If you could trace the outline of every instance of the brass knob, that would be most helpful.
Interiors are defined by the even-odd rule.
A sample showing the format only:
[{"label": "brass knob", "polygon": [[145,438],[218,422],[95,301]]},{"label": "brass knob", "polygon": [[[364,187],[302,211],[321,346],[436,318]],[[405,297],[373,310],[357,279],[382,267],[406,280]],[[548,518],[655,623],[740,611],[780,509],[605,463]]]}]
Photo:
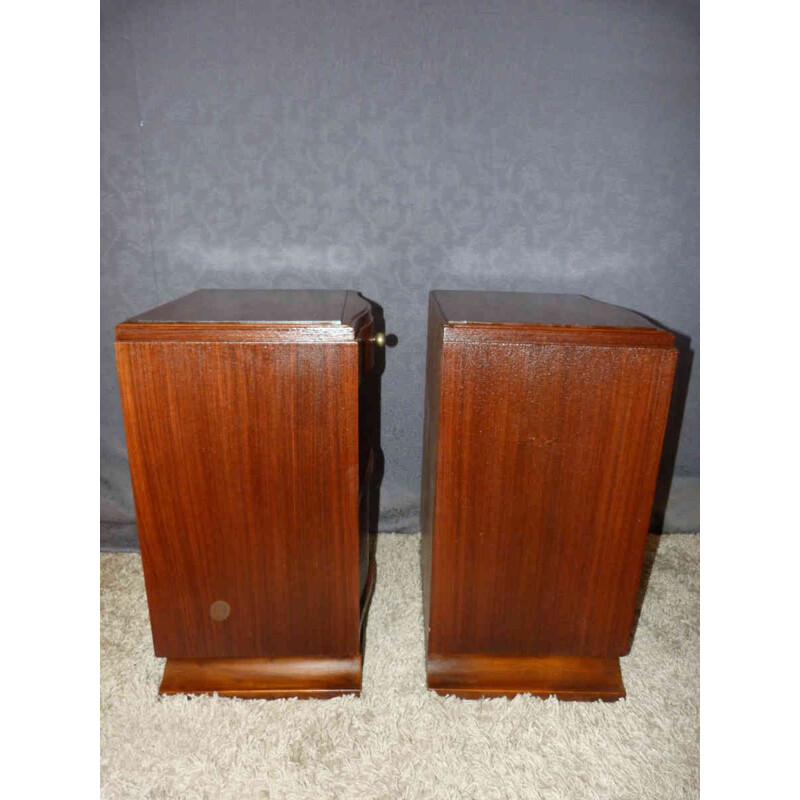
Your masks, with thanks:
[{"label": "brass knob", "polygon": [[385,346],[386,338],[384,333],[378,332],[372,339],[372,341],[376,346],[381,347]]}]

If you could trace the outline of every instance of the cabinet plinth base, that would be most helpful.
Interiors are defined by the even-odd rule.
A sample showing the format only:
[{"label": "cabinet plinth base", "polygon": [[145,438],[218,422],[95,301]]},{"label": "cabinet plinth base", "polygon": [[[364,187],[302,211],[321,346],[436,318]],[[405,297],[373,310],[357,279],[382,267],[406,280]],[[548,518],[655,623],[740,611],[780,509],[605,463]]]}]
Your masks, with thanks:
[{"label": "cabinet plinth base", "polygon": [[454,695],[467,699],[504,696],[509,697],[523,693],[544,697],[555,696],[561,700],[593,701],[597,700],[612,701],[624,698],[626,694],[622,680],[618,658],[602,658],[567,656],[537,656],[437,655],[428,657],[428,687],[442,695]]},{"label": "cabinet plinth base", "polygon": [[293,697],[322,699],[343,695],[359,695],[361,686],[361,655],[349,658],[338,659],[323,657],[272,658],[178,659],[168,658],[159,694],[217,694],[230,697],[272,699]]}]

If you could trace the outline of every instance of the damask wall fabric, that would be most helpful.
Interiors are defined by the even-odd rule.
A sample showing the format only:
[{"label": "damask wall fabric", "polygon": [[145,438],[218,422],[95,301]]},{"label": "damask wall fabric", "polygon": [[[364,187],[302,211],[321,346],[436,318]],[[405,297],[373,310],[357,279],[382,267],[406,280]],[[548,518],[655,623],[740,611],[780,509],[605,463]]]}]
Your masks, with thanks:
[{"label": "damask wall fabric", "polygon": [[420,482],[427,295],[432,288],[575,292],[635,309],[678,332],[695,356],[686,369],[680,439],[674,459],[675,475],[699,475],[699,11],[695,2],[476,2],[210,0],[129,2],[106,0],[102,6],[101,275],[101,518],[110,521],[133,521],[134,515],[113,350],[113,326],[123,319],[198,288],[352,288],[379,304],[399,344],[388,352],[383,382],[382,440],[386,463],[382,492],[383,529],[414,527]]}]

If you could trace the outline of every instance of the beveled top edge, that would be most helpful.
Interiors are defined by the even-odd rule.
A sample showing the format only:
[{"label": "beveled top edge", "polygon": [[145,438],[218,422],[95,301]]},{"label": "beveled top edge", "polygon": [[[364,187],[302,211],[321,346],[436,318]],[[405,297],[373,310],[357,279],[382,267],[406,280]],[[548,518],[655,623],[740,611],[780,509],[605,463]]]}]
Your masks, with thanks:
[{"label": "beveled top edge", "polygon": [[668,331],[634,311],[577,294],[538,293],[487,291],[463,291],[433,290],[431,295],[446,325],[487,327],[510,326],[515,328],[550,329],[555,333],[559,330],[584,331],[615,329],[623,333],[627,328],[632,332],[646,331],[655,335],[662,332],[666,336],[673,337]]},{"label": "beveled top edge", "polygon": [[124,324],[144,325],[155,324],[193,325],[214,324],[267,326],[274,325],[344,326],[354,328],[357,321],[370,314],[370,304],[355,292],[347,290],[318,290],[314,289],[296,290],[272,289],[263,290],[243,289],[230,290],[218,289],[200,289],[125,320]]}]

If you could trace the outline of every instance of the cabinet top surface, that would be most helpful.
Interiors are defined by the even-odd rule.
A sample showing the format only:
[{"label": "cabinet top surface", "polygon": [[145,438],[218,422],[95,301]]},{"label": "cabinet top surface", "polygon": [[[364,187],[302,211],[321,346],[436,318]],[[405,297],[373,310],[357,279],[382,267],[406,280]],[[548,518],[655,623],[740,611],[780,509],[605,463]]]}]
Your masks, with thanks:
[{"label": "cabinet top surface", "polygon": [[455,324],[557,326],[588,328],[601,327],[651,329],[661,330],[658,326],[637,313],[621,307],[594,300],[583,295],[481,291],[434,291],[433,295],[446,322]]},{"label": "cabinet top surface", "polygon": [[190,323],[194,324],[213,323],[273,324],[351,325],[355,318],[369,310],[369,304],[354,292],[321,290],[222,290],[202,289],[128,319],[127,323]]}]

